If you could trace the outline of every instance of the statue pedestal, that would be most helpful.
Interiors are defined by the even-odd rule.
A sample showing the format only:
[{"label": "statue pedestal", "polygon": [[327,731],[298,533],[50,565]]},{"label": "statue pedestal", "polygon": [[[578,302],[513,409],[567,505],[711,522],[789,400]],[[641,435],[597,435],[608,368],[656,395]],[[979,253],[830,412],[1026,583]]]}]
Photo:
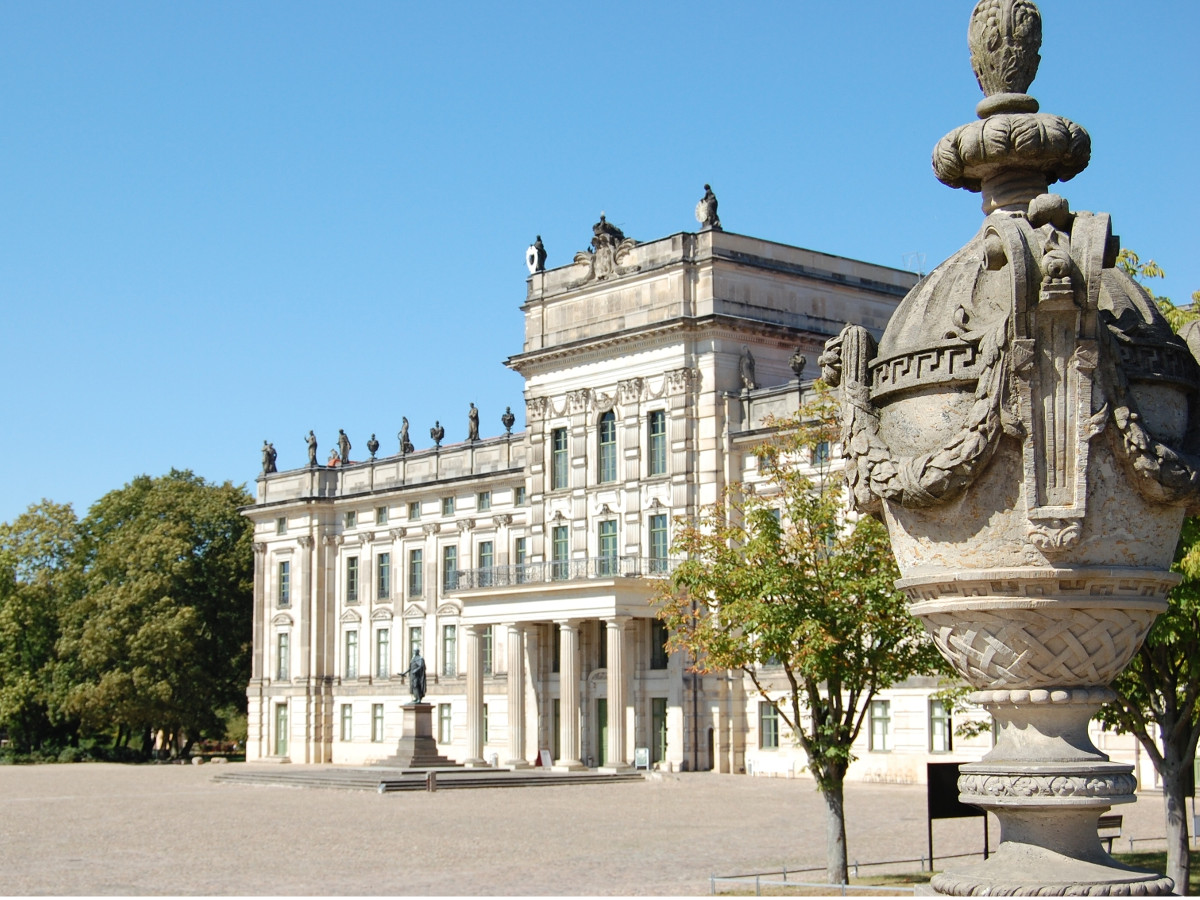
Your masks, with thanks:
[{"label": "statue pedestal", "polygon": [[395,752],[392,756],[380,761],[375,765],[399,768],[416,768],[457,767],[459,764],[439,754],[437,744],[433,736],[432,717],[432,705],[427,703],[410,703],[402,706],[402,734]]}]

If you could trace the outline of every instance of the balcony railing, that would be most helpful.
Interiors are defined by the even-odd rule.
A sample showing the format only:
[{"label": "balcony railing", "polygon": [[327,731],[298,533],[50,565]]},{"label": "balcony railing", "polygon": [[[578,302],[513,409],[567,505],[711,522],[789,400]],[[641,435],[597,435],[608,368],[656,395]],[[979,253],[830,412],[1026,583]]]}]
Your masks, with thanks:
[{"label": "balcony railing", "polygon": [[624,577],[639,578],[664,578],[670,575],[676,563],[674,560],[623,556],[565,560],[492,567],[457,571],[453,586],[448,585],[447,590],[467,590],[479,588],[502,587],[539,583]]}]

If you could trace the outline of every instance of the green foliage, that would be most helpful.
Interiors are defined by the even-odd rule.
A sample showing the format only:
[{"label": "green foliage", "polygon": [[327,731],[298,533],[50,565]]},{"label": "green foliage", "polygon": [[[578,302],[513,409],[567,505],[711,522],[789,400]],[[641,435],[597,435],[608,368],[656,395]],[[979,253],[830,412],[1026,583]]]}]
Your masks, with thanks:
[{"label": "green foliage", "polygon": [[1165,277],[1165,272],[1153,259],[1142,262],[1136,252],[1123,248],[1119,253],[1117,259],[1117,267],[1139,283],[1155,301],[1160,311],[1164,316],[1173,330],[1178,331],[1189,322],[1200,316],[1195,307],[1200,301],[1200,290],[1192,293],[1192,307],[1178,307],[1166,296],[1155,295],[1146,283],[1147,279]]},{"label": "green foliage", "polygon": [[[686,557],[657,594],[658,616],[669,626],[669,648],[690,653],[697,671],[736,669],[746,673],[764,698],[774,703],[808,757],[808,764],[833,816],[840,816],[842,786],[855,742],[876,692],[909,676],[948,671],[893,585],[899,576],[883,526],[872,518],[847,521],[843,479],[820,460],[837,436],[836,407],[823,390],[795,417],[775,422],[776,437],[756,450],[766,485],[754,490],[734,484],[721,504],[703,510],[695,521],[677,521],[672,553]],[[830,872],[845,868],[844,824],[839,820],[841,860],[831,859],[837,848],[831,843]],[[819,460],[816,478],[800,461]]]},{"label": "green foliage", "polygon": [[226,725],[217,710],[242,703],[248,670],[253,563],[250,524],[237,510],[253,500],[240,486],[210,484],[189,472],[174,470],[159,479],[142,476],[98,500],[82,523],[83,592],[64,612],[60,650],[66,675],[65,708],[79,717],[86,730],[110,729],[118,725],[130,733],[163,730],[179,752],[182,731],[192,739],[205,735],[222,736]]}]

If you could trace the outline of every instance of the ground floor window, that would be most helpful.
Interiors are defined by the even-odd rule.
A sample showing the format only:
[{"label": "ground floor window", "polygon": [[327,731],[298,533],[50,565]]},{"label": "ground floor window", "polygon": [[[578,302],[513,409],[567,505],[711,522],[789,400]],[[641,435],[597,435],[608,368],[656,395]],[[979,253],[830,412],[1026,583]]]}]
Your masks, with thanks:
[{"label": "ground floor window", "polygon": [[870,715],[869,747],[870,751],[883,752],[891,751],[890,730],[890,701],[884,700],[875,700],[871,702]]},{"label": "ground floor window", "polygon": [[774,750],[779,748],[779,712],[775,704],[767,701],[759,701],[759,748],[766,750]]},{"label": "ground floor window", "polygon": [[929,711],[930,733],[930,751],[936,753],[949,752],[953,750],[951,717],[945,701],[937,699],[930,699]]},{"label": "ground floor window", "polygon": [[666,758],[667,742],[667,697],[651,698],[651,763],[663,762]]},{"label": "ground floor window", "polygon": [[488,704],[484,703],[482,707],[482,742],[486,744],[489,739],[488,720],[489,722],[488,709]]},{"label": "ground floor window", "polygon": [[372,742],[383,742],[383,703],[372,704],[372,725],[371,738]]},{"label": "ground floor window", "polygon": [[353,708],[351,703],[341,704],[340,711],[340,737],[342,741],[347,742],[351,741],[353,736]]},{"label": "ground floor window", "polygon": [[288,708],[286,703],[276,704],[275,713],[275,756],[284,756],[288,755],[288,733],[289,729]]},{"label": "ground floor window", "polygon": [[438,744],[447,744],[451,743],[451,704],[438,704]]}]

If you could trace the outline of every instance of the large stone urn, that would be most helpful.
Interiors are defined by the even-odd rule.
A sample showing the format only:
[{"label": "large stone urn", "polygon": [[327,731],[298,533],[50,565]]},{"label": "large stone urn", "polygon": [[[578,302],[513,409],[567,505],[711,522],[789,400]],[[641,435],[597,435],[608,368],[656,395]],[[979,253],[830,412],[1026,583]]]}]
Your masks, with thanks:
[{"label": "large stone urn", "polygon": [[1122,866],[1106,854],[1097,835],[1097,818],[1113,806],[1134,802],[1132,767],[1113,763],[1088,740],[1087,722],[1113,694],[1107,685],[1135,654],[1177,579],[1169,570],[1185,510],[1196,499],[1200,464],[1191,455],[1200,445],[1200,371],[1185,342],[1173,334],[1148,294],[1114,266],[1119,248],[1107,215],[1075,212],[1047,186],[1080,173],[1089,160],[1090,136],[1073,122],[1041,112],[1027,92],[1039,61],[1041,17],[1030,0],[981,0],[968,27],[973,66],[985,95],[976,120],[941,139],[934,151],[934,173],[946,184],[982,193],[986,218],[974,239],[915,286],[899,307],[878,346],[863,327],[847,327],[821,358],[827,380],[842,387],[847,478],[857,507],[885,519],[914,614],[999,726],[995,747],[981,762],[961,767],[960,799],[996,813],[1001,825],[1000,848],[989,860],[937,875],[933,889],[946,894],[1159,894],[1171,892],[1171,879]]}]

